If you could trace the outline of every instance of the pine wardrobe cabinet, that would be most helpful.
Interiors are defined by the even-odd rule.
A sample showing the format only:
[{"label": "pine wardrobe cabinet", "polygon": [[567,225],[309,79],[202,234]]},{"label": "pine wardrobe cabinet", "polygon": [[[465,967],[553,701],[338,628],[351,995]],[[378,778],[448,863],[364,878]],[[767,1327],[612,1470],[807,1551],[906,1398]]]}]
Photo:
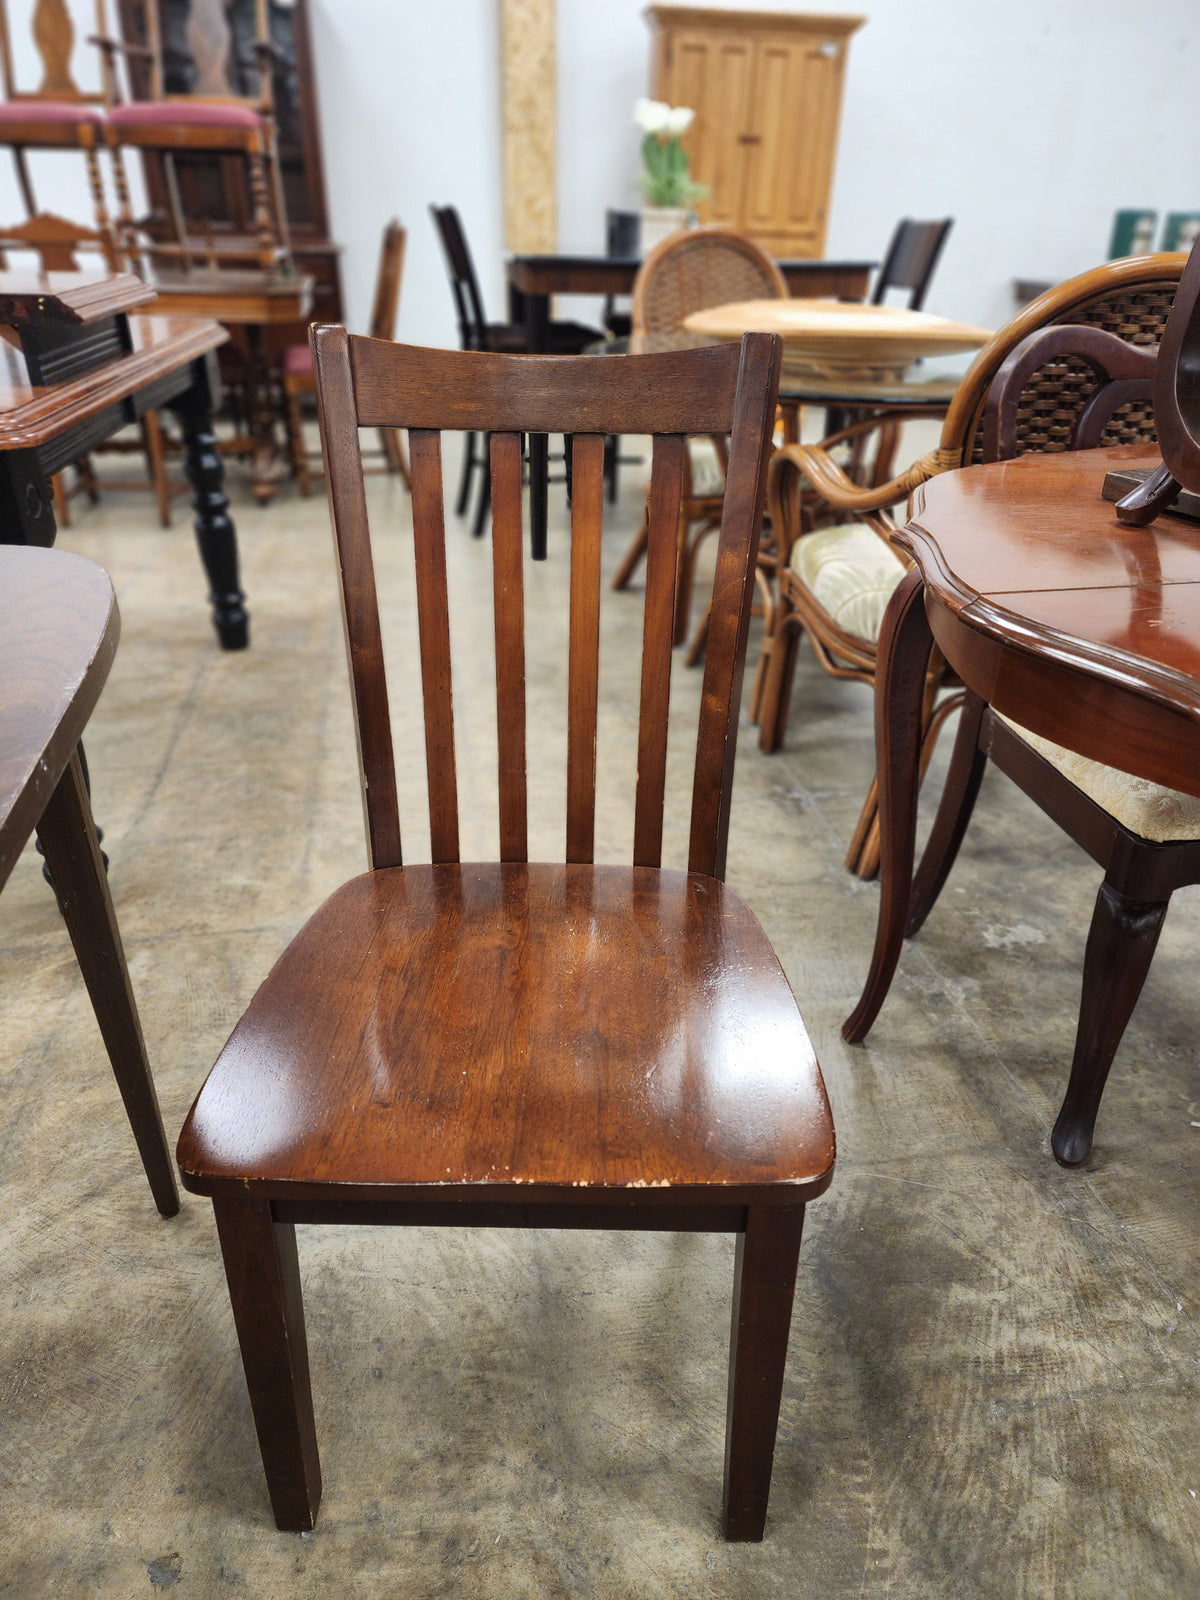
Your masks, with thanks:
[{"label": "pine wardrobe cabinet", "polygon": [[645,11],[652,33],[652,96],[668,103],[693,107],[697,115],[685,142],[692,159],[692,176],[712,191],[697,208],[703,221],[728,225],[747,233],[777,257],[818,257],[823,254],[838,135],[844,72],[850,37],[867,19],[857,16],[720,10],[694,6],[652,5]]}]

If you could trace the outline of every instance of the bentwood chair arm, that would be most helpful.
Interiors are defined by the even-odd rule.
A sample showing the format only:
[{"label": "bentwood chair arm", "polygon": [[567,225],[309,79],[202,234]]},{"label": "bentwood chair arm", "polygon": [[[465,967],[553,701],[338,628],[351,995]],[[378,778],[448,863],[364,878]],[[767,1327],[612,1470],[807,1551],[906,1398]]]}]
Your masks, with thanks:
[{"label": "bentwood chair arm", "polygon": [[916,487],[951,466],[960,464],[957,452],[947,452],[940,447],[917,460],[902,473],[879,486],[865,488],[855,484],[823,445],[790,445],[777,452],[776,460],[787,458],[794,462],[812,488],[836,510],[850,513],[860,518],[867,513],[885,510],[904,501]]}]

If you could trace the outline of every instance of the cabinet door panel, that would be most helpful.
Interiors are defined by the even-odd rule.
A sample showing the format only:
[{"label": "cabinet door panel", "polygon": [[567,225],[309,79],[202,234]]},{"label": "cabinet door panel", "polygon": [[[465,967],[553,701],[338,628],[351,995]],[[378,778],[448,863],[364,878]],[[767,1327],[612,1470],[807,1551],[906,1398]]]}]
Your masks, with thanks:
[{"label": "cabinet door panel", "polygon": [[797,254],[819,254],[823,248],[841,97],[842,48],[832,40],[763,39],[759,47],[752,102],[752,118],[742,226],[757,235],[769,235],[781,245],[790,243]]},{"label": "cabinet door panel", "polygon": [[751,117],[750,101],[753,75],[754,45],[748,40],[680,29],[672,44],[668,78],[659,91],[672,105],[686,105],[696,110],[696,118],[684,142],[690,154],[692,177],[712,190],[708,199],[696,207],[703,221],[737,226],[742,207],[747,147],[741,140]]}]

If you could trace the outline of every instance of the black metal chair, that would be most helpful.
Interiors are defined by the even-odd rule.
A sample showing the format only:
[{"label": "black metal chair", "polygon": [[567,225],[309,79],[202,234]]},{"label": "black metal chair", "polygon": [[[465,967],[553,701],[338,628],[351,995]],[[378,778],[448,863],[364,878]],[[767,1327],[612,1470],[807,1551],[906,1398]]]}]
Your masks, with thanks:
[{"label": "black metal chair", "polygon": [[[531,354],[524,326],[518,322],[496,323],[487,320],[470,249],[456,207],[430,205],[430,210],[443,250],[455,303],[461,349],[512,354]],[[465,442],[462,473],[455,508],[457,516],[465,516],[469,504],[472,479],[477,469],[481,474],[481,489],[473,526],[474,537],[483,536],[490,507],[490,473],[488,443],[475,432],[468,432]],[[550,321],[550,353],[557,355],[579,355],[590,345],[605,341],[603,330],[570,321]]]}]

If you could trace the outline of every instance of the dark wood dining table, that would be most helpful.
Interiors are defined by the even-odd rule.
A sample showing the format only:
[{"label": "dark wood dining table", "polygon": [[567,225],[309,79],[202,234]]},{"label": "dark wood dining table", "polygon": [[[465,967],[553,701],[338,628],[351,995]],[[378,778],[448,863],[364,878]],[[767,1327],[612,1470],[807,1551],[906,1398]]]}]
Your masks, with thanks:
[{"label": "dark wood dining table", "polygon": [[[617,257],[563,254],[534,254],[510,256],[507,265],[510,321],[524,324],[528,348],[540,353],[549,349],[550,302],[553,294],[629,295],[642,262],[640,257]],[[792,297],[864,300],[875,262],[796,259],[778,261]],[[531,551],[534,559],[545,559],[546,543],[548,447],[546,437],[534,435],[529,440]]]},{"label": "dark wood dining table", "polygon": [[[79,742],[115,656],[120,627],[116,602],[109,576],[90,560],[68,552],[0,545],[0,889],[7,880],[32,831],[36,830],[158,1210],[167,1217],[180,1209],[176,1182],[87,793]],[[72,1094],[63,1064],[62,1094]]]},{"label": "dark wood dining table", "polygon": [[941,474],[916,490],[909,522],[894,541],[916,562],[889,605],[880,639],[876,697],[876,739],[881,839],[881,899],[873,958],[862,997],[843,1030],[849,1040],[863,1039],[886,997],[902,947],[913,874],[925,673],[935,644],[964,683],[1003,716],[1059,745],[1158,784],[1200,797],[1200,532],[1195,523],[1166,515],[1147,528],[1123,524],[1101,492],[1107,472],[1160,465],[1152,447],[1135,445],[1058,454],[1037,454]]},{"label": "dark wood dining table", "polygon": [[219,324],[193,315],[153,315],[156,289],[134,276],[91,270],[72,273],[0,272],[0,325],[15,330],[16,342],[0,343],[0,544],[52,545],[57,534],[51,475],[153,408],[166,407],[175,413],[183,433],[186,472],[192,487],[196,538],[207,579],[214,626],[223,649],[241,649],[248,644],[248,616],[239,577],[236,533],[224,487],[224,469],[211,419],[219,388],[214,353],[229,337]]}]

